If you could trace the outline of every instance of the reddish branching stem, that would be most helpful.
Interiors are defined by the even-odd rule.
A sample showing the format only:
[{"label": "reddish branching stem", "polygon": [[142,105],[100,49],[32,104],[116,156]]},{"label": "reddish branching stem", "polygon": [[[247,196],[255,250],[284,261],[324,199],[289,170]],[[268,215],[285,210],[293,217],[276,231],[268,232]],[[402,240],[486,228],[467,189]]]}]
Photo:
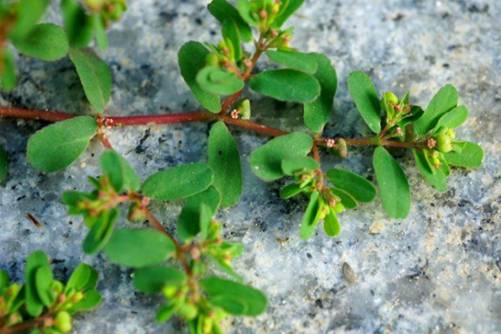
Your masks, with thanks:
[{"label": "reddish branching stem", "polygon": [[[253,121],[240,119],[234,119],[229,116],[222,114],[215,114],[203,111],[196,111],[194,112],[154,115],[120,116],[110,116],[102,117],[101,122],[108,128],[124,126],[135,126],[155,124],[156,125],[163,125],[194,122],[203,122],[220,120],[229,125],[237,127],[259,134],[271,137],[276,137],[288,134],[291,132],[280,129],[267,126]],[[49,122],[56,122],[66,120],[76,116],[66,113],[53,111],[31,110],[20,108],[4,108],[0,107],[0,117],[30,120],[37,120]],[[373,138],[343,138],[346,142],[348,146],[382,146],[396,148],[421,148],[426,146],[421,142],[403,142],[387,139],[378,141]],[[318,146],[326,146],[326,141],[331,138],[319,137],[315,140]]]}]

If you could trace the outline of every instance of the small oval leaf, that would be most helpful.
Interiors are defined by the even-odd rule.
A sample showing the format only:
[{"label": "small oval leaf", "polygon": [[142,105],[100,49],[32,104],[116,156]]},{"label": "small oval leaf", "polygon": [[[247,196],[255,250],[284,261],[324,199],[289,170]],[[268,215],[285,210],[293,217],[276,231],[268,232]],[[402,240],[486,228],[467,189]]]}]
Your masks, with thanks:
[{"label": "small oval leaf", "polygon": [[369,181],[363,177],[359,175],[346,170],[340,169],[332,169],[327,172],[327,176],[329,180],[335,187],[340,189],[348,193],[359,202],[370,202],[374,199],[376,194],[376,190],[373,184]]},{"label": "small oval leaf", "polygon": [[214,186],[219,192],[221,196],[221,205],[224,207],[230,207],[238,203],[242,192],[242,172],[239,152],[235,141],[231,133],[223,122],[217,122],[212,127],[209,135],[208,144],[208,162],[214,173]]},{"label": "small oval leaf", "polygon": [[373,166],[375,170],[377,181],[380,189],[380,193],[384,209],[391,218],[404,218],[408,215],[410,208],[411,198],[409,186],[407,179],[401,167],[390,154],[382,147],[377,147],[374,153],[373,162]]},{"label": "small oval leaf", "polygon": [[267,306],[267,299],[263,293],[253,288],[236,282],[213,276],[203,279],[200,283],[208,297],[209,301],[214,305],[220,307],[230,314],[237,315],[257,316],[265,311]]},{"label": "small oval leaf", "polygon": [[64,31],[61,27],[51,23],[37,24],[24,39],[13,42],[15,47],[24,55],[46,61],[54,61],[64,57],[67,55],[69,48],[68,40]]},{"label": "small oval leaf", "polygon": [[72,49],[69,54],[71,60],[75,66],[86,96],[88,100],[97,112],[103,113],[106,106],[110,98],[112,85],[112,77],[110,69],[106,63],[102,60],[90,49]]},{"label": "small oval leaf", "polygon": [[348,78],[348,89],[356,105],[357,109],[368,126],[373,132],[378,134],[381,130],[380,105],[378,94],[369,76],[363,72],[357,71],[350,74]]},{"label": "small oval leaf", "polygon": [[151,198],[159,200],[168,201],[186,198],[206,190],[214,181],[214,174],[211,168],[206,163],[195,163],[189,164],[181,165],[164,170],[150,176],[144,183],[142,187],[143,194]]},{"label": "small oval leaf", "polygon": [[91,139],[95,136],[98,128],[96,121],[93,117],[85,116],[80,116],[47,126],[33,134],[28,141],[27,148],[27,157],[30,164],[41,171],[48,172],[52,172],[66,168],[78,158],[87,148]]},{"label": "small oval leaf", "polygon": [[250,87],[255,91],[266,96],[282,101],[291,102],[305,103],[314,101],[320,94],[321,89],[318,81],[313,76],[299,71],[288,69],[281,69],[262,72],[251,78],[250,83]]},{"label": "small oval leaf", "polygon": [[153,229],[149,228],[145,229],[120,229],[114,232],[104,251],[110,261],[128,267],[139,268],[154,265],[164,261],[175,252],[175,245],[168,237]]}]

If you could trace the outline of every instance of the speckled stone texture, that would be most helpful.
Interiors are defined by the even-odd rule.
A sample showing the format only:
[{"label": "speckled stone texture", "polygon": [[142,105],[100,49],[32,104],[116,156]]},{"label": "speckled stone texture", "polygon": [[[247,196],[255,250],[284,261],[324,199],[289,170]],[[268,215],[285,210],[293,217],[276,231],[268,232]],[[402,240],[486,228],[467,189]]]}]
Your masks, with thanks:
[{"label": "speckled stone texture", "polygon": [[[338,239],[329,239],[321,232],[307,243],[298,238],[298,223],[305,206],[304,200],[284,202],[278,198],[279,184],[264,184],[252,175],[246,162],[250,151],[265,142],[264,138],[235,131],[244,162],[245,193],[239,206],[221,214],[229,239],[244,242],[247,252],[235,265],[246,281],[266,291],[270,302],[268,313],[256,319],[237,319],[226,324],[230,333],[501,333],[501,213],[500,126],[501,122],[501,1],[376,0],[309,0],[292,22],[297,28],[293,44],[303,50],[324,52],[333,60],[340,78],[335,116],[326,133],[332,135],[365,135],[367,131],[348,96],[345,79],[349,72],[359,69],[369,72],[380,90],[410,91],[414,102],[425,105],[440,86],[450,82],[457,86],[463,103],[470,108],[470,119],[458,132],[460,138],[481,143],[486,152],[485,166],[476,172],[453,171],[448,192],[439,194],[422,181],[408,156],[402,157],[413,191],[413,204],[410,216],[403,220],[389,220],[383,212],[379,201],[342,215],[343,233]],[[58,275],[64,277],[81,260],[94,264],[101,274],[99,286],[104,295],[104,304],[97,311],[76,319],[76,333],[111,334],[186,333],[180,323],[174,322],[161,326],[154,323],[155,310],[161,300],[136,293],[131,286],[130,273],[106,262],[101,256],[89,257],[82,253],[80,246],[86,230],[79,219],[68,217],[59,197],[66,189],[88,189],[85,176],[98,174],[97,157],[102,150],[96,142],[80,161],[64,172],[47,175],[28,167],[25,156],[25,146],[28,136],[43,125],[37,122],[2,120],[0,124],[0,141],[10,153],[11,167],[9,179],[0,190],[0,267],[5,268],[17,279],[22,279],[23,258],[34,249],[43,249],[53,258]],[[113,70],[113,95],[108,110],[113,115],[159,113],[196,109],[197,105],[180,77],[177,65],[177,51],[183,43],[191,39],[216,43],[218,25],[206,10],[207,0],[132,0],[124,20],[110,31],[110,50],[103,55]],[[206,159],[207,123],[165,127],[143,127],[110,131],[110,142],[145,176],[163,167]],[[89,112],[75,73],[68,60],[46,63],[19,57],[20,82],[14,93],[1,95],[1,105],[54,109],[77,113]],[[298,110],[260,99],[255,114],[264,123],[291,128],[300,127],[301,115]],[[324,157],[325,169],[335,165],[348,167],[372,178],[371,149],[355,150],[345,162],[332,157]],[[180,208],[176,204],[156,208],[165,223],[171,227]],[[36,228],[24,216],[29,212],[41,221],[43,228]],[[54,10],[49,20],[60,21]]]}]

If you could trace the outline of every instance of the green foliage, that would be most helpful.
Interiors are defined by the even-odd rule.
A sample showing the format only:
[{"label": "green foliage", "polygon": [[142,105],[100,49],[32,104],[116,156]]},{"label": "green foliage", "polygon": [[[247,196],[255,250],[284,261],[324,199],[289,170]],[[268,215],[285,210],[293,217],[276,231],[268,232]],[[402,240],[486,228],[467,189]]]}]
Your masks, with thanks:
[{"label": "green foliage", "polygon": [[72,316],[78,312],[91,310],[101,302],[101,296],[95,289],[97,281],[97,272],[89,266],[82,264],[73,272],[66,286],[55,278],[47,256],[41,251],[36,251],[29,255],[26,261],[24,276],[25,284],[11,283],[6,271],[0,270],[0,333],[17,333],[21,327],[32,333],[67,333],[71,331],[72,325]]},{"label": "green foliage", "polygon": [[103,112],[109,100],[111,93],[112,78],[110,69],[107,64],[98,57],[95,53],[88,49],[72,49],[69,54],[71,60],[75,66],[86,96],[91,104],[97,112]]},{"label": "green foliage", "polygon": [[334,188],[337,188],[349,194],[357,201],[367,203],[365,202],[370,202],[374,199],[376,194],[376,190],[373,184],[361,176],[346,170],[340,169],[332,169],[327,172],[327,176],[330,182],[333,184]]},{"label": "green foliage", "polygon": [[245,41],[248,42],[252,40],[252,33],[251,29],[247,23],[241,18],[236,8],[229,3],[225,0],[213,0],[208,6],[210,13],[222,24],[228,21],[233,22],[237,25],[239,32],[240,37]]},{"label": "green foliage", "polygon": [[66,168],[76,160],[87,148],[91,139],[96,135],[97,129],[97,123],[94,118],[87,116],[81,116],[47,126],[40,130],[30,137],[27,147],[27,157],[30,164],[41,171],[48,172],[54,172]]},{"label": "green foliage", "polygon": [[457,91],[454,86],[450,85],[446,85],[435,95],[424,112],[423,116],[418,119],[414,124],[414,129],[418,135],[424,135],[433,128],[438,120],[446,113],[450,111],[457,106],[458,100],[458,95]]},{"label": "green foliage", "polygon": [[250,86],[254,91],[281,101],[304,103],[313,102],[320,94],[321,87],[317,80],[311,75],[296,70],[286,69],[281,69],[277,70],[271,70],[260,73],[252,78],[250,81]]},{"label": "green foliage", "polygon": [[109,150],[101,155],[101,167],[103,174],[107,176],[116,192],[122,192],[123,190],[130,191],[138,191],[141,186],[141,181],[135,170],[133,169],[125,159],[113,150]]},{"label": "green foliage", "polygon": [[17,9],[17,15],[16,22],[9,34],[9,36],[12,40],[19,41],[25,38],[33,29],[36,23],[40,20],[48,6],[50,2],[49,0],[20,0]]},{"label": "green foliage", "polygon": [[321,88],[320,96],[312,102],[304,104],[304,123],[310,130],[316,133],[321,133],[324,127],[331,118],[333,109],[334,98],[337,88],[337,74],[329,59],[324,54],[315,53],[310,54],[316,61],[318,65],[318,69],[314,75],[320,84]]},{"label": "green foliage", "polygon": [[65,32],[62,28],[54,24],[45,23],[35,25],[27,36],[21,40],[14,41],[14,45],[19,51],[25,55],[47,61],[54,61],[66,56],[68,52],[69,47]]},{"label": "green foliage", "polygon": [[202,104],[202,106],[211,112],[218,113],[221,108],[220,98],[215,94],[204,91],[197,81],[198,72],[204,68],[206,63],[206,59],[209,54],[209,52],[205,46],[197,42],[187,42],[180,50],[178,56],[179,66],[183,77],[187,85],[188,85],[196,99]]},{"label": "green foliage", "polygon": [[230,207],[238,203],[242,192],[242,174],[240,157],[236,142],[223,122],[219,122],[213,125],[209,135],[208,150],[208,163],[214,172],[214,186],[221,195],[221,205],[224,207]]},{"label": "green foliage", "polygon": [[172,285],[177,286],[184,284],[187,278],[185,273],[172,266],[154,266],[146,267],[135,270],[134,277],[134,287],[138,290],[145,293],[156,293],[161,290],[166,286]]},{"label": "green foliage", "polygon": [[311,54],[294,51],[286,51],[272,50],[265,53],[271,61],[287,68],[296,70],[310,74],[315,74],[318,68],[318,64],[315,55]]},{"label": "green foliage", "polygon": [[264,145],[252,152],[249,160],[253,171],[258,177],[267,182],[273,181],[281,178],[286,175],[282,169],[282,161],[291,158],[298,158],[305,157],[311,150],[313,143],[312,138],[307,134],[300,132],[296,132],[291,134],[273,139]]},{"label": "green foliage", "polygon": [[4,50],[3,69],[0,73],[0,89],[4,91],[8,91],[12,90],[15,86],[16,82],[16,72],[14,59],[10,49]]},{"label": "green foliage", "polygon": [[196,80],[199,86],[205,91],[215,95],[230,95],[244,88],[244,83],[238,76],[233,73],[223,70],[218,67],[214,66],[208,66],[199,71],[197,75]]},{"label": "green foliage", "polygon": [[201,221],[202,215],[201,211],[204,206],[209,209],[214,215],[221,203],[221,196],[214,186],[210,186],[207,190],[186,198],[184,205],[178,218],[177,227],[177,233],[179,238],[186,241],[196,236],[201,230]]},{"label": "green foliage", "polygon": [[142,187],[142,191],[145,195],[154,199],[167,201],[187,198],[205,190],[214,182],[214,174],[209,166],[204,163],[195,163],[176,166],[159,172],[147,178]]},{"label": "green foliage", "polygon": [[227,312],[234,315],[241,315],[256,316],[264,312],[267,306],[267,299],[260,291],[233,281],[227,280],[212,276],[206,278],[201,281],[201,285],[205,292],[207,293],[209,302],[223,309]]},{"label": "green foliage", "polygon": [[[215,114],[199,114],[201,119],[214,121],[208,138],[208,161],[176,166],[154,173],[143,183],[131,165],[115,151],[107,150],[100,157],[102,176],[88,179],[94,189],[88,192],[68,191],[62,197],[71,214],[81,216],[89,231],[82,244],[85,253],[96,253],[102,250],[111,262],[134,269],[133,282],[136,289],[145,293],[160,293],[165,299],[155,318],[161,323],[175,316],[185,320],[192,334],[221,334],[221,322],[229,315],[257,316],[266,310],[267,300],[261,292],[243,284],[231,262],[243,253],[243,244],[225,241],[221,223],[216,219],[218,209],[236,205],[242,194],[242,168],[237,144],[225,123],[276,137],[252,152],[249,159],[252,171],[261,179],[268,182],[287,177],[288,181],[279,194],[284,200],[303,194],[308,200],[300,227],[300,235],[304,240],[311,238],[321,223],[326,236],[335,237],[341,233],[340,213],[373,200],[377,192],[375,186],[364,177],[343,169],[333,168],[324,173],[321,163],[321,148],[345,158],[351,146],[375,146],[373,165],[383,207],[391,218],[405,218],[409,213],[411,196],[408,181],[400,165],[392,155],[394,148],[411,149],[418,169],[426,181],[439,191],[446,191],[451,166],[473,169],[481,166],[484,153],[478,144],[457,140],[455,129],[466,121],[469,109],[458,105],[458,94],[453,86],[447,85],[438,92],[425,110],[412,104],[409,92],[400,97],[389,91],[379,96],[370,78],[358,70],[348,77],[348,89],[362,118],[374,134],[368,138],[323,138],[324,128],[331,118],[338,79],[330,59],[319,53],[303,53],[290,47],[293,29],[281,29],[285,22],[302,4],[304,0],[238,0],[234,6],[225,0],[213,0],[207,8],[221,24],[222,39],[216,44],[186,43],[179,52],[178,59],[183,78],[202,107]],[[13,29],[9,31],[10,41],[24,54],[46,60],[60,59],[69,52],[87,97],[96,112],[103,113],[111,95],[111,73],[107,65],[92,51],[86,48],[94,38],[101,50],[107,49],[106,27],[121,17],[126,8],[125,0],[62,0],[64,30],[52,24],[37,24],[47,6],[47,1],[22,0],[14,13]],[[25,275],[26,286],[11,284],[5,272],[0,271],[0,329],[20,323],[23,316],[32,319],[50,310],[54,329],[46,334],[70,332],[72,313],[93,309],[102,299],[96,289],[97,273],[87,265],[79,265],[65,286],[55,279],[46,256],[39,251],[28,258]],[[34,134],[29,140],[27,152],[30,163],[41,171],[50,172],[67,167],[78,158],[98,131],[99,116],[79,116],[48,126]],[[304,104],[304,125],[311,133],[300,130],[290,133],[251,121],[251,103],[246,88],[280,101]],[[182,205],[174,235],[154,216],[151,201],[179,201]],[[10,49],[4,48],[0,52],[0,86],[10,90],[15,84],[15,67]],[[122,209],[127,209],[127,222],[151,226],[115,228],[122,215]],[[256,65],[263,54],[280,68],[262,69]],[[6,158],[0,148],[0,182],[6,177]],[[222,102],[223,95],[231,95]]]},{"label": "green foliage", "polygon": [[8,158],[7,154],[2,146],[0,146],[0,183],[1,183],[6,179],[8,172]]},{"label": "green foliage", "polygon": [[374,153],[373,165],[380,191],[383,206],[388,215],[393,218],[404,218],[409,214],[411,198],[408,181],[401,167],[389,153],[387,150],[382,147],[377,147]]},{"label": "green foliage", "polygon": [[61,6],[64,22],[64,26],[70,45],[75,48],[86,47],[92,39],[94,34],[94,23],[92,17],[87,14],[85,8],[76,0],[61,0]]},{"label": "green foliage", "polygon": [[475,169],[480,168],[483,162],[484,155],[484,151],[478,144],[470,142],[455,142],[455,149],[449,152],[444,155],[445,159],[449,165],[471,169]]},{"label": "green foliage", "polygon": [[90,231],[86,237],[83,242],[83,249],[85,253],[91,254],[95,253],[103,249],[106,245],[110,239],[113,233],[114,228],[117,222],[119,214],[117,209],[113,209],[111,210],[102,212],[101,214],[96,217],[90,217],[88,220]]},{"label": "green foliage", "polygon": [[145,267],[157,264],[164,261],[174,253],[175,247],[172,241],[160,232],[152,229],[119,229],[114,232],[104,251],[110,261],[124,266],[136,268]]},{"label": "green foliage", "polygon": [[350,74],[348,78],[348,88],[359,112],[365,122],[374,133],[378,133],[381,131],[380,108],[380,104],[377,92],[370,78],[364,73],[360,71],[357,71]]},{"label": "green foliage", "polygon": [[314,191],[311,195],[309,200],[308,205],[302,219],[300,231],[300,235],[302,239],[306,240],[313,236],[317,225],[321,219],[320,212],[321,214],[320,205],[320,195],[318,191]]}]

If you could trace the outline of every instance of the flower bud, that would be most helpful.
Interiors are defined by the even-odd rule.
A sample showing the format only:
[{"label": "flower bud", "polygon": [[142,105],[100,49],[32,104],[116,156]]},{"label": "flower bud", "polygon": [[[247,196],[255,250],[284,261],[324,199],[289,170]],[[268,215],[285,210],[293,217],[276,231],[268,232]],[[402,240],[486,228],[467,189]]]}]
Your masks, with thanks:
[{"label": "flower bud", "polygon": [[387,104],[391,105],[395,105],[398,104],[399,101],[397,96],[392,92],[386,92],[385,94],[384,92],[384,97],[383,97],[387,103]]},{"label": "flower bud", "polygon": [[345,158],[348,156],[348,149],[346,141],[344,139],[340,138],[341,139],[337,139],[337,141],[336,148],[340,156],[340,157]]},{"label": "flower bud", "polygon": [[198,314],[198,310],[194,305],[188,304],[183,304],[178,310],[178,314],[183,318],[186,320],[190,320],[194,319],[197,315]]},{"label": "flower bud", "polygon": [[66,333],[70,332],[72,328],[71,317],[69,313],[65,311],[60,311],[62,312],[58,312],[56,316],[54,326],[55,324],[56,329],[64,333]]},{"label": "flower bud", "polygon": [[129,207],[128,218],[131,222],[138,222],[146,220],[146,216],[145,211],[139,204],[135,203]]},{"label": "flower bud", "polygon": [[335,213],[341,213],[345,211],[345,207],[344,206],[341,202],[337,202],[333,209],[334,209]]},{"label": "flower bud", "polygon": [[212,66],[218,66],[219,64],[219,56],[215,53],[210,53],[207,57],[207,65]]},{"label": "flower bud", "polygon": [[251,107],[250,100],[248,99],[244,99],[238,109],[241,117],[241,119],[247,120],[251,118]]},{"label": "flower bud", "polygon": [[178,290],[178,289],[176,286],[172,285],[166,285],[162,290],[163,295],[168,299],[169,299],[173,298],[176,294]]},{"label": "flower bud", "polygon": [[75,304],[82,300],[84,298],[84,294],[80,291],[76,292],[71,298],[71,302]]},{"label": "flower bud", "polygon": [[440,131],[437,137],[436,138],[437,144],[437,148],[440,152],[445,153],[450,152],[452,149],[452,141],[454,134],[454,132],[447,131],[451,129],[446,129],[441,131]]}]

